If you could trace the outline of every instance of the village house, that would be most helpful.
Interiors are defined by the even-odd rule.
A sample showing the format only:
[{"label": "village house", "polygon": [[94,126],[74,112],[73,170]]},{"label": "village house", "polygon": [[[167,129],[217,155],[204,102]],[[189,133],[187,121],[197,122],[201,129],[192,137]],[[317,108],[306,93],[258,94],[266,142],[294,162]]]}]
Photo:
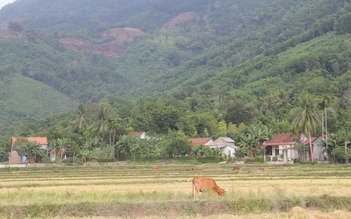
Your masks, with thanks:
[{"label": "village house", "polygon": [[[319,161],[326,161],[327,159],[327,155],[326,150],[323,145],[323,141],[327,140],[326,139],[326,136],[321,136],[317,137],[311,137],[312,148],[313,152],[313,160],[318,162]],[[307,138],[303,143],[303,144],[307,151],[305,155],[305,159],[307,156],[307,159],[311,160],[311,155],[309,147],[309,139]]]},{"label": "village house", "polygon": [[40,145],[43,150],[48,154],[49,150],[49,146],[48,142],[47,137],[12,137],[11,142],[11,150],[9,158],[9,163],[12,164],[16,164],[25,163],[27,158],[25,157],[20,157],[17,150],[18,150],[18,147],[23,146],[21,145],[26,143],[24,142],[34,142]]},{"label": "village house", "polygon": [[270,157],[270,161],[272,161],[276,159],[276,161],[284,161],[285,164],[286,162],[295,159],[299,158],[298,157],[298,152],[296,146],[296,141],[302,138],[303,142],[307,139],[303,136],[298,136],[290,134],[279,134],[275,136],[275,137],[268,141],[263,142],[263,147],[265,148],[265,152],[264,157],[266,162],[266,156],[269,155]]},{"label": "village house", "polygon": [[[276,160],[285,162],[296,159],[312,160],[312,153],[310,149],[310,139],[303,134],[300,134],[300,136],[289,134],[278,134],[272,139],[263,143],[263,147],[265,148],[265,162],[268,154],[270,157],[270,161]],[[313,161],[323,161],[327,160],[327,155],[325,149],[321,143],[326,139],[323,135],[318,137],[311,137],[312,148],[313,154]]]},{"label": "village house", "polygon": [[132,136],[139,137],[137,138],[149,140],[151,138],[145,134],[147,133],[143,131],[136,131],[134,132],[133,132],[128,133]]},{"label": "village house", "polygon": [[227,155],[225,156],[233,157],[235,156],[235,152],[238,148],[239,147],[235,145],[235,141],[232,139],[228,137],[220,137],[214,141],[210,138],[190,138],[189,140],[192,144],[194,146],[199,145],[203,145],[207,146],[212,149],[218,148],[222,154]]},{"label": "village house", "polygon": [[220,149],[221,152],[226,155],[230,157],[234,157],[235,155],[236,150],[240,148],[239,147],[235,145],[235,141],[232,139],[228,137],[220,137],[214,141],[210,147],[211,148],[216,148]]},{"label": "village house", "polygon": [[189,140],[192,144],[194,146],[199,145],[203,145],[208,146],[213,144],[213,140],[210,138],[190,138]]}]

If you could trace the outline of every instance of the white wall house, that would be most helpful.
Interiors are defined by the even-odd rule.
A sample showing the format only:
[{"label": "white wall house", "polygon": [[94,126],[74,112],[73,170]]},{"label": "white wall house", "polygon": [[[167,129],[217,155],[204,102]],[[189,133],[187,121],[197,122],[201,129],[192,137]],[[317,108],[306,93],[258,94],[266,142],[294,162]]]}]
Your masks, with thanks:
[{"label": "white wall house", "polygon": [[141,139],[145,139],[148,140],[151,138],[145,134],[147,133],[143,131],[137,131],[135,132],[131,132],[130,135],[138,137]]},{"label": "white wall house", "polygon": [[[316,161],[326,161],[327,159],[327,155],[326,150],[323,145],[323,141],[327,140],[325,136],[320,136],[318,137],[311,137],[312,148],[313,152],[313,159]],[[307,138],[304,142],[304,146],[306,147],[307,151],[305,156],[309,158],[310,160],[311,152],[310,154],[309,143],[309,139]]]},{"label": "white wall house", "polygon": [[235,156],[235,153],[236,151],[239,147],[235,145],[235,141],[232,139],[228,137],[220,137],[214,141],[209,147],[212,148],[216,148],[220,149],[221,153],[222,153],[228,156],[233,157]]},{"label": "white wall house", "polygon": [[282,159],[285,163],[290,160],[297,159],[298,157],[298,153],[296,149],[296,140],[303,138],[302,140],[306,140],[304,136],[298,136],[290,134],[279,134],[275,136],[275,137],[268,141],[263,142],[263,145],[265,149],[265,159],[268,154],[271,158],[270,160],[271,162],[275,156],[278,161]]}]

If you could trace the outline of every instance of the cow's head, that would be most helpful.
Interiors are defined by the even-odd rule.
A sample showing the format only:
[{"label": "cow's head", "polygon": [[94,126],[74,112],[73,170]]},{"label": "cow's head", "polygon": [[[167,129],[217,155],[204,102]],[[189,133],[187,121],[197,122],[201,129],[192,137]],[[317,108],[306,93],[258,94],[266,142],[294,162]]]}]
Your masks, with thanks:
[{"label": "cow's head", "polygon": [[224,196],[227,191],[223,189],[221,189],[219,195],[220,196]]}]

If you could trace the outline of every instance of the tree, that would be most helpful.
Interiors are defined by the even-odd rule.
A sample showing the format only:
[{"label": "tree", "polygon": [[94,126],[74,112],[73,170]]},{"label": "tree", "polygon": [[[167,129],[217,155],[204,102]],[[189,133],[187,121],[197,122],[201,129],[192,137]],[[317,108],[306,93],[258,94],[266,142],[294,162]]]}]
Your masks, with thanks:
[{"label": "tree", "polygon": [[22,27],[19,23],[15,22],[9,22],[8,26],[8,30],[10,31],[17,32],[22,32],[24,30],[23,25]]},{"label": "tree", "polygon": [[326,136],[322,136],[325,138],[326,142],[326,149],[328,152],[328,122],[327,118],[328,116],[327,112],[328,108],[329,105],[331,100],[330,97],[325,94],[324,94],[320,97],[320,101],[319,103],[320,109],[324,111],[323,113],[322,111],[322,135],[326,134],[324,135]]},{"label": "tree", "polygon": [[226,122],[223,120],[222,120],[218,123],[218,127],[217,134],[219,136],[227,136],[228,133],[227,126]]},{"label": "tree", "polygon": [[192,147],[191,143],[188,139],[183,132],[179,131],[169,131],[167,138],[167,142],[165,150],[165,154],[170,158],[173,158],[179,156],[184,156],[191,152]]},{"label": "tree", "polygon": [[4,160],[8,158],[8,153],[5,147],[1,147],[0,145],[0,162],[6,161]]},{"label": "tree", "polygon": [[121,154],[123,154],[128,157],[129,156],[130,156],[135,160],[138,155],[139,157],[141,150],[141,148],[139,143],[140,139],[134,136],[128,135],[123,135],[117,143],[116,147],[118,156],[119,158]]},{"label": "tree", "polygon": [[297,135],[300,132],[308,133],[309,138],[309,142],[311,157],[311,161],[314,161],[312,144],[311,139],[311,133],[315,131],[317,127],[319,122],[319,118],[317,113],[315,109],[315,103],[310,95],[306,92],[302,92],[299,97],[299,104],[300,106],[294,109],[293,108],[293,113],[295,117],[295,118],[292,123],[294,131]]},{"label": "tree", "polygon": [[[324,143],[325,147],[329,149],[328,150],[327,153],[333,155],[335,161],[335,153],[333,153],[333,150],[339,147],[343,144],[343,140],[344,141],[340,132],[336,132],[338,133],[330,133],[330,137],[327,142],[325,140]],[[325,144],[328,143],[328,146]]]},{"label": "tree", "polygon": [[107,108],[100,106],[100,108],[97,119],[96,123],[94,124],[96,132],[101,135],[102,140],[105,140],[105,137],[109,130],[109,125],[108,121]]},{"label": "tree", "polygon": [[75,121],[74,120],[74,125],[75,129],[77,129],[81,132],[82,132],[87,128],[86,111],[86,110],[83,104],[81,102],[77,110],[77,117]]},{"label": "tree", "polygon": [[34,163],[36,162],[38,157],[43,157],[45,156],[45,152],[41,147],[41,145],[35,142],[28,142],[28,143],[20,147],[20,150],[21,154],[27,156],[30,163]]},{"label": "tree", "polygon": [[346,121],[343,121],[339,123],[340,132],[343,138],[344,142],[344,147],[345,159],[345,163],[348,164],[349,162],[348,145],[349,134],[351,129],[351,123]]},{"label": "tree", "polygon": [[64,155],[68,152],[68,149],[70,145],[70,140],[67,138],[59,138],[57,139],[52,141],[50,145],[50,149],[55,151],[56,160],[58,160],[58,157],[61,161],[62,160]]},{"label": "tree", "polygon": [[243,149],[243,151],[247,151],[250,156],[254,156],[256,155],[255,151],[256,151],[257,146],[261,145],[264,141],[271,139],[273,135],[273,131],[272,130],[267,128],[268,127],[260,128],[262,127],[251,126],[247,131],[240,136],[240,142],[238,143]]},{"label": "tree", "polygon": [[81,146],[77,152],[77,157],[81,159],[80,160],[81,162],[85,162],[94,158],[95,158],[94,155],[95,155],[93,152],[94,149],[99,147],[100,145],[100,141],[98,137],[96,136],[93,138],[88,138],[86,142],[82,145]]},{"label": "tree", "polygon": [[125,120],[124,120],[120,118],[116,117],[117,118],[112,118],[108,119],[109,135],[109,144],[111,145],[115,145],[116,141],[116,138],[119,136],[127,134],[126,127],[127,124],[126,124]]}]

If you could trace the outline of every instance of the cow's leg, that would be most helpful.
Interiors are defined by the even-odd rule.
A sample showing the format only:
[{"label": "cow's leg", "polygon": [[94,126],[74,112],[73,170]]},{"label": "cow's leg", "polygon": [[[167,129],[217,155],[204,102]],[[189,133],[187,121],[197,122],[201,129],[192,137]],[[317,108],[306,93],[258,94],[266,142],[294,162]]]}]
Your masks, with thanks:
[{"label": "cow's leg", "polygon": [[193,192],[192,190],[193,195],[193,199],[196,200],[197,193],[195,183],[193,183]]}]

